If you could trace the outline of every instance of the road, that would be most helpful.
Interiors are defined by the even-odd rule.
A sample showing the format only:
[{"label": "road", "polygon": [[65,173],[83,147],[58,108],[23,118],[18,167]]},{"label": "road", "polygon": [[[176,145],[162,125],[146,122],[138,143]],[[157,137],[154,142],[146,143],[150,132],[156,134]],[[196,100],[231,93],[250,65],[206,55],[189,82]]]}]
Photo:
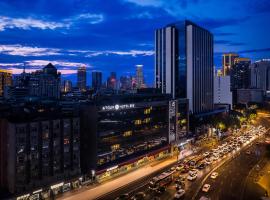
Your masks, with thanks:
[{"label": "road", "polygon": [[[263,143],[258,145],[254,144],[246,150],[241,152],[239,156],[235,157],[231,162],[228,162],[221,167],[216,170],[219,175],[216,179],[207,178],[206,183],[211,185],[209,192],[205,194],[202,190],[196,197],[198,200],[201,196],[205,196],[215,200],[237,200],[242,199],[244,186],[246,181],[246,177],[247,177],[250,171],[263,157],[265,152],[265,147]],[[252,154],[246,154],[248,149]]]}]

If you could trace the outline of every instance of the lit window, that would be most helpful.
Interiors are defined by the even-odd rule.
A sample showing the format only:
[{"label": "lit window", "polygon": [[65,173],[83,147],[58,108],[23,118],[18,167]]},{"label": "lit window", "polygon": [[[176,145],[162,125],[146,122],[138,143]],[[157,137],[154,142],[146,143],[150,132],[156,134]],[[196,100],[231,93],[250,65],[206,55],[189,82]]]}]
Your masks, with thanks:
[{"label": "lit window", "polygon": [[131,136],[132,135],[132,131],[125,131],[123,135],[125,137]]},{"label": "lit window", "polygon": [[120,145],[119,144],[115,144],[111,146],[111,148],[114,152],[114,150],[118,150],[120,147]]},{"label": "lit window", "polygon": [[64,139],[64,144],[69,144],[69,139],[65,138]]},{"label": "lit window", "polygon": [[149,123],[151,118],[145,118],[144,121],[144,123]]},{"label": "lit window", "polygon": [[151,112],[151,108],[146,109],[144,110],[144,114],[150,114]]},{"label": "lit window", "polygon": [[139,125],[143,123],[142,122],[141,120],[135,120],[135,125]]}]

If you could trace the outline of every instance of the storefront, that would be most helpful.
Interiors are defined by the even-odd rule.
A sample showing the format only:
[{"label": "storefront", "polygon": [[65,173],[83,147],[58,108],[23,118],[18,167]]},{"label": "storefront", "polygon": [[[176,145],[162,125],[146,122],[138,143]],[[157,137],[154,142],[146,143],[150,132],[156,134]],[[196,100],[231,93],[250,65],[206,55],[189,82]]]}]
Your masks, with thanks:
[{"label": "storefront", "polygon": [[54,196],[55,196],[63,192],[63,188],[64,182],[63,182],[53,185],[50,187]]}]

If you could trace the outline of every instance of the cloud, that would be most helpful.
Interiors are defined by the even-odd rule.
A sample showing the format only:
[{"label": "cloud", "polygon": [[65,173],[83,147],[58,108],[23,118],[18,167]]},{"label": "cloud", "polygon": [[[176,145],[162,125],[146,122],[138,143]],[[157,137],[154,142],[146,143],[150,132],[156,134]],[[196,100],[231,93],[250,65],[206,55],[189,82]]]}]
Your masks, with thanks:
[{"label": "cloud", "polygon": [[93,57],[101,55],[114,55],[127,56],[131,56],[135,57],[138,56],[150,56],[154,55],[154,51],[148,50],[149,51],[139,50],[132,50],[128,51],[98,51],[92,52],[87,55],[87,57]]},{"label": "cloud", "polygon": [[270,52],[270,48],[263,48],[259,49],[252,49],[239,51],[239,53],[251,53],[266,52]]},{"label": "cloud", "polygon": [[221,44],[229,46],[241,46],[246,45],[246,43],[240,42],[234,42],[227,40],[215,40],[215,42],[213,43],[217,44]]},{"label": "cloud", "polygon": [[[57,71],[61,73],[62,75],[75,74],[77,73],[77,70],[67,69],[58,69]],[[11,67],[6,69],[13,71],[12,72],[12,74],[17,75],[22,73],[23,71],[23,69]],[[40,70],[40,68],[30,68],[32,69],[26,68],[25,71],[26,73],[30,73],[34,72],[38,70]]]},{"label": "cloud", "polygon": [[4,16],[0,16],[0,31],[3,31],[7,29],[12,29],[17,28],[21,29],[28,30],[32,28],[43,29],[41,30],[49,29],[53,30],[59,28],[68,28],[69,26],[69,24],[61,23],[57,22],[53,22],[44,20],[36,19],[30,17],[26,18],[13,18]]},{"label": "cloud", "polygon": [[13,45],[0,45],[0,53],[8,55],[21,56],[48,56],[57,55],[61,55],[60,50],[61,49],[51,48],[44,48],[27,46],[23,46],[19,44],[15,44]]},{"label": "cloud", "polygon": [[80,14],[72,18],[67,20],[67,21],[71,20],[72,21],[76,21],[81,20],[79,21],[83,20],[87,20],[88,23],[92,24],[96,24],[100,23],[104,21],[104,16],[101,14],[100,14],[85,13],[81,14]]},{"label": "cloud", "polygon": [[76,62],[60,61],[43,60],[30,60],[25,62],[27,66],[44,66],[48,64],[49,63],[51,63],[56,66],[67,67],[78,67],[82,66],[91,67],[86,63]]}]

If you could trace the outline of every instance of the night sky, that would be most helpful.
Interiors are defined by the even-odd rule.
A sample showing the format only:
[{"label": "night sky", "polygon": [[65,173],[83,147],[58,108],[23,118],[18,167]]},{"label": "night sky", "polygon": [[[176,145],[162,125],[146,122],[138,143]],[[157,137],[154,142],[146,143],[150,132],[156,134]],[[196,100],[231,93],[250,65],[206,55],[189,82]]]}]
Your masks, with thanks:
[{"label": "night sky", "polygon": [[64,78],[76,81],[76,70],[78,66],[86,64],[88,72],[88,85],[90,81],[90,74],[92,70],[99,70],[103,72],[105,79],[111,71],[116,71],[118,78],[122,75],[135,75],[135,65],[144,64],[144,72],[147,85],[153,86],[154,62],[154,30],[170,23],[184,19],[188,19],[209,30],[214,34],[215,42],[215,65],[219,68],[221,64],[221,53],[226,52],[237,52],[242,56],[249,57],[254,61],[264,58],[270,58],[270,0],[264,0],[170,0],[72,0],[0,0],[0,68],[12,69],[14,74],[21,73],[24,62],[28,71],[40,69],[50,61],[62,72]]}]

